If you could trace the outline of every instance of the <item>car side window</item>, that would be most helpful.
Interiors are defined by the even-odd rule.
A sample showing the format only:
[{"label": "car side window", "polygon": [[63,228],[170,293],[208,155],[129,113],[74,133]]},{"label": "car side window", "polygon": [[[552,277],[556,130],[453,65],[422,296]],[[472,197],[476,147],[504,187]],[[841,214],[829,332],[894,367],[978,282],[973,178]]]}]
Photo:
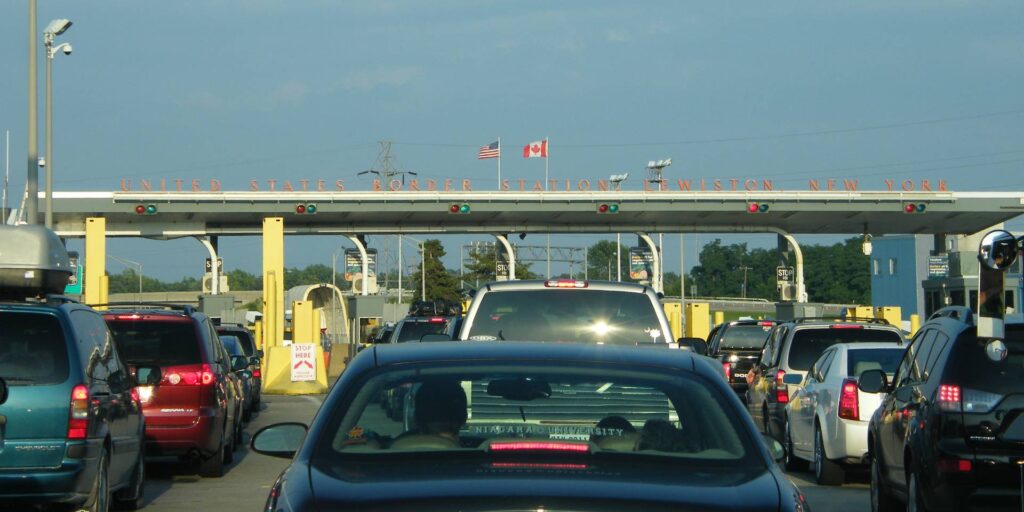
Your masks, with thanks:
[{"label": "car side window", "polygon": [[904,385],[909,381],[912,363],[919,348],[921,341],[930,330],[926,331],[921,331],[914,337],[903,358],[898,368],[894,379],[895,387],[899,387]]},{"label": "car side window", "polygon": [[828,350],[825,355],[822,359],[822,364],[818,369],[817,376],[817,380],[822,383],[829,372],[836,354],[836,350]]},{"label": "car side window", "polygon": [[936,331],[936,337],[930,342],[932,348],[926,360],[924,371],[923,380],[928,380],[931,376],[938,359],[945,350],[951,339],[943,333]]},{"label": "car side window", "polygon": [[85,376],[91,384],[105,386],[109,375],[108,361],[112,356],[113,344],[109,340],[109,333],[104,322],[98,315],[91,311],[82,309],[73,311],[71,316],[79,341],[79,350],[84,363]]},{"label": "car side window", "polygon": [[817,376],[820,369],[828,356],[828,352],[825,352],[814,362],[808,372],[808,376],[815,380],[819,380]]},{"label": "car side window", "polygon": [[782,327],[777,327],[770,335],[768,341],[763,348],[759,364],[763,366],[770,366],[774,351],[778,343],[778,334]]},{"label": "car side window", "polygon": [[934,343],[937,336],[937,330],[931,329],[924,336],[919,339],[912,363],[910,367],[909,378],[910,382],[923,382],[926,378],[926,362],[931,352],[934,348],[936,344]]}]

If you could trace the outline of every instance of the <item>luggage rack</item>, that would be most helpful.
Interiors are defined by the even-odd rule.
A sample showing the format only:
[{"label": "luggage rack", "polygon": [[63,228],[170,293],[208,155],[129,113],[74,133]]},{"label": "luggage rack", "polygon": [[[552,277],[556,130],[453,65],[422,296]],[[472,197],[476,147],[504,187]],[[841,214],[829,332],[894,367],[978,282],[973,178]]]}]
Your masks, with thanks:
[{"label": "luggage rack", "polygon": [[129,309],[150,310],[164,310],[181,311],[187,315],[191,315],[197,312],[197,309],[193,306],[180,304],[168,303],[149,302],[145,303],[132,301],[121,301],[117,302],[111,302],[103,304],[90,305],[93,307],[104,307],[117,309],[119,307],[130,306]]},{"label": "luggage rack", "polygon": [[815,322],[833,322],[840,323],[844,322],[851,323],[866,323],[884,325],[891,325],[888,321],[882,318],[860,317],[799,317],[792,320],[796,324]]}]

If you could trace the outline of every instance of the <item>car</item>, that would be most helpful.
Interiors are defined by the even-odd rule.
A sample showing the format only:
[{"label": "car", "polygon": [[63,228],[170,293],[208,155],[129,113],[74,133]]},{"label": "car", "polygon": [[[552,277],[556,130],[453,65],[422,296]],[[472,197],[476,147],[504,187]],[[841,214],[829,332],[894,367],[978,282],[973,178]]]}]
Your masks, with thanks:
[{"label": "car", "polygon": [[585,341],[589,343],[638,345],[654,344],[675,347],[667,317],[657,295],[650,287],[632,283],[567,279],[492,282],[482,286],[474,296],[457,339],[466,340]]},{"label": "car", "polygon": [[746,405],[751,415],[764,432],[780,442],[784,441],[785,409],[791,396],[801,385],[808,370],[821,353],[831,346],[840,343],[880,342],[900,344],[906,342],[901,330],[881,319],[803,317],[780,323],[773,328],[757,362],[747,374]]},{"label": "car", "polygon": [[249,371],[251,372],[252,392],[251,400],[249,402],[251,412],[258,412],[261,404],[262,384],[262,359],[264,354],[263,350],[258,348],[252,331],[240,324],[231,324],[221,323],[215,327],[218,335],[231,335],[237,337],[243,352],[250,360]]},{"label": "car", "polygon": [[[783,454],[779,443],[768,446],[719,372],[714,361],[687,351],[576,343],[459,341],[376,345],[356,355],[331,391],[311,425],[282,422],[256,432],[250,444],[256,453],[293,459],[269,492],[266,510],[592,510],[807,510],[807,502],[774,461]],[[385,418],[373,405],[382,394],[397,386],[409,386],[411,395],[403,422]],[[628,392],[638,399],[626,405],[612,391]]]},{"label": "car", "polygon": [[[242,422],[250,422],[252,409],[251,405],[254,394],[254,386],[251,368],[251,360],[246,356],[241,348],[239,340],[236,336],[224,334],[218,336],[230,356],[231,365],[231,369],[237,378],[240,392],[241,402],[240,406]],[[242,438],[239,432],[239,438]]]},{"label": "car", "polygon": [[883,393],[880,406],[870,420],[868,435],[871,463],[871,492],[875,511],[902,510],[905,502],[913,510],[1019,510],[1021,506],[1021,463],[1024,458],[1024,321],[1018,319],[1005,323],[1005,337],[987,339],[979,335],[978,315],[963,306],[937,311],[916,333],[892,380],[878,370],[861,375],[861,391]]},{"label": "car", "polygon": [[103,315],[128,364],[158,365],[163,377],[155,384],[139,388],[146,420],[146,449],[148,455],[184,457],[199,464],[199,475],[206,477],[221,477],[233,459],[234,447],[241,441],[237,434],[241,429],[240,404],[236,379],[231,371],[229,355],[219,340],[209,317],[191,306],[173,305],[123,305],[111,304]]},{"label": "car", "polygon": [[412,341],[420,341],[426,335],[447,335],[449,339],[453,339],[458,333],[462,320],[462,309],[460,304],[450,301],[438,300],[436,301],[417,301],[411,305],[407,316],[397,322],[387,339],[387,343],[402,343]]},{"label": "car", "polygon": [[143,506],[145,481],[144,418],[141,404],[135,390],[136,372],[157,377],[159,370],[152,366],[129,368],[99,313],[87,306],[61,295],[68,277],[68,256],[56,234],[40,226],[0,226],[0,238],[4,246],[17,247],[17,251],[0,250],[0,502],[20,509],[41,504],[105,511],[111,503],[131,510]]},{"label": "car", "polygon": [[823,485],[843,484],[847,468],[867,467],[868,460],[867,435],[868,421],[881,402],[878,395],[859,391],[857,385],[860,374],[869,369],[880,369],[888,375],[893,375],[907,348],[898,343],[840,343],[830,347],[814,362],[804,378],[803,386],[795,391],[786,407],[786,420],[783,428],[784,438],[783,445],[787,452],[786,469],[803,469],[810,460],[817,483]]},{"label": "car", "polygon": [[765,319],[740,319],[719,324],[709,334],[707,340],[707,355],[720,361],[722,365],[727,381],[740,397],[745,400],[745,394],[747,387],[746,376],[757,360],[771,331],[779,322],[775,320]]}]

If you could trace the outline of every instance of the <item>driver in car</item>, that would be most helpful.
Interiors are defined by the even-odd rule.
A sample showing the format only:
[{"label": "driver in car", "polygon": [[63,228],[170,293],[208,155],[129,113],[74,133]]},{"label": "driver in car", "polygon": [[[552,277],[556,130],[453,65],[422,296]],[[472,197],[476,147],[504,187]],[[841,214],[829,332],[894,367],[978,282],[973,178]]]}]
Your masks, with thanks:
[{"label": "driver in car", "polygon": [[430,380],[424,382],[417,390],[414,401],[414,420],[417,430],[408,432],[398,437],[391,446],[398,449],[459,447],[459,431],[467,420],[467,400],[465,392],[457,380]]}]

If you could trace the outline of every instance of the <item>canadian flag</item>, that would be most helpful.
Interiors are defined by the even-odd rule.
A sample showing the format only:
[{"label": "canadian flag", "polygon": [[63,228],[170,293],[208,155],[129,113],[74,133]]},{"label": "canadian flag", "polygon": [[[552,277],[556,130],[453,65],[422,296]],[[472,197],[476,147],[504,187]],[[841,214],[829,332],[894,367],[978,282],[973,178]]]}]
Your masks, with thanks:
[{"label": "canadian flag", "polygon": [[532,142],[523,148],[523,158],[546,158],[548,155],[548,143],[546,139],[545,140]]}]

